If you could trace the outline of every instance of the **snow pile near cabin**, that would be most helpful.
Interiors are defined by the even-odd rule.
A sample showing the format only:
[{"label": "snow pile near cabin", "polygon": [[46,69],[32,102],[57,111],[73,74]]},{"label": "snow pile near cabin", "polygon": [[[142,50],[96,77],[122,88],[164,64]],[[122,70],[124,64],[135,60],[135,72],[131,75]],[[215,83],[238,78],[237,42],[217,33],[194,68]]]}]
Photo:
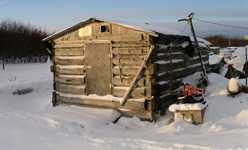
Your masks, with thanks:
[{"label": "snow pile near cabin", "polygon": [[230,60],[226,62],[229,64],[233,64],[234,68],[239,69],[237,70],[242,71],[244,63],[245,63],[245,47],[238,47],[232,54],[232,56]]},{"label": "snow pile near cabin", "polygon": [[[227,96],[226,87],[229,81],[217,74],[209,74],[210,83],[206,94],[206,98],[208,105],[204,124],[197,126],[182,121],[172,122],[172,114],[168,113],[165,117],[161,117],[157,122],[153,123],[140,121],[138,118],[121,118],[117,124],[111,123],[116,116],[116,112],[111,110],[62,105],[54,108],[51,105],[52,81],[52,75],[49,70],[50,63],[46,64],[33,64],[7,65],[5,71],[0,69],[0,133],[0,145],[1,149],[16,150],[25,150],[29,149],[42,150],[52,150],[57,149],[62,150],[66,150],[70,149],[77,150],[85,149],[90,150],[98,149],[107,150],[125,150],[129,149],[139,150],[143,149],[150,150],[156,150],[160,149],[167,150],[179,150],[233,149],[244,149],[248,148],[248,100],[246,94],[241,94],[234,97]],[[24,89],[26,88],[32,88],[33,92],[23,95],[13,95],[12,92],[18,89]],[[193,78],[188,77],[186,80],[193,82]]]},{"label": "snow pile near cabin", "polygon": [[215,54],[211,55],[209,57],[209,65],[213,65],[218,64],[222,61],[223,57]]}]

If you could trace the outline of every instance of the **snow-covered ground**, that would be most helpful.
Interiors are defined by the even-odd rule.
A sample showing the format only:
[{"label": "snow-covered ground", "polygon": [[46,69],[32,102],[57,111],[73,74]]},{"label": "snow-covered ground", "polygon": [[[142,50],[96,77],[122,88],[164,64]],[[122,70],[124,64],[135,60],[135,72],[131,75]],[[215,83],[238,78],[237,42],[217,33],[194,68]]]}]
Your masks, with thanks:
[{"label": "snow-covered ground", "polygon": [[[197,150],[226,149],[248,149],[248,95],[242,94],[232,97],[228,97],[225,90],[228,81],[221,76],[216,74],[209,74],[210,84],[207,90],[207,96],[208,106],[205,118],[205,124],[196,126],[185,122],[171,122],[171,115],[169,114],[155,123],[143,122],[136,118],[123,118],[116,124],[111,123],[115,115],[114,111],[108,110],[78,107],[76,106],[59,106],[54,109],[51,105],[52,79],[52,75],[49,70],[50,63],[45,64],[31,64],[7,65],[5,71],[0,70],[0,149],[5,150],[27,150],[31,149],[40,150],[83,150],[81,149],[90,150],[96,149],[107,150],[128,150],[133,149],[137,150],[141,149],[152,150],[186,150],[190,149]],[[23,88],[33,88],[33,92],[25,95],[13,95],[12,92]]]}]

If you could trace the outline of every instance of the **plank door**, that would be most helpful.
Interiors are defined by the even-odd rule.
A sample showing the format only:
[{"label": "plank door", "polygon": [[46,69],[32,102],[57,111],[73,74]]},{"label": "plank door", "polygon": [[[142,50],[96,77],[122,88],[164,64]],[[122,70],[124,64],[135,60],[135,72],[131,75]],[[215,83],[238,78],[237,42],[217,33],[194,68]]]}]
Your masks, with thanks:
[{"label": "plank door", "polygon": [[86,69],[86,88],[87,94],[93,94],[102,95],[100,96],[111,94],[111,76],[110,49],[110,44],[108,43],[87,43],[85,49]]}]

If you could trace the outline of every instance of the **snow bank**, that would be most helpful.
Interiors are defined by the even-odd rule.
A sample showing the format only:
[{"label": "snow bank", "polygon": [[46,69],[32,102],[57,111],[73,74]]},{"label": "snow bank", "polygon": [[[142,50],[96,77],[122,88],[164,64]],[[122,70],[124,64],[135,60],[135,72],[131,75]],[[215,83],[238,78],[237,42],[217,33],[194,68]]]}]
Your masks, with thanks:
[{"label": "snow bank", "polygon": [[176,104],[170,105],[169,110],[171,112],[182,111],[197,110],[202,110],[207,107],[207,103],[204,104],[200,103],[196,103],[192,104]]},{"label": "snow bank", "polygon": [[212,65],[218,64],[222,61],[223,57],[222,57],[218,55],[213,54],[215,55],[210,55],[209,58],[209,64]]},{"label": "snow bank", "polygon": [[238,47],[232,54],[232,56],[230,60],[226,62],[229,64],[233,64],[234,68],[239,69],[237,70],[242,71],[244,63],[245,63],[245,47]]},{"label": "snow bank", "polygon": [[[208,101],[208,108],[205,114],[205,124],[198,126],[185,122],[171,122],[172,116],[169,111],[166,116],[160,118],[155,122],[141,122],[137,117],[129,118],[121,118],[117,124],[112,124],[112,121],[119,115],[114,110],[100,109],[63,105],[53,108],[51,105],[52,83],[52,74],[49,69],[50,64],[23,64],[21,65],[7,65],[5,71],[0,70],[0,133],[0,145],[1,149],[17,150],[25,150],[29,149],[42,150],[49,150],[53,149],[66,150],[70,149],[77,150],[83,149],[92,150],[97,149],[120,150],[124,149],[137,150],[155,150],[160,149],[167,150],[174,150],[178,149],[185,150],[191,149],[195,150],[218,149],[244,149],[248,148],[247,138],[248,140],[248,102],[246,93],[238,95],[234,98],[220,93],[226,89],[228,81],[220,75],[212,73],[208,76],[210,85],[207,89],[208,94],[205,99]],[[31,93],[26,95],[16,96],[12,95],[13,91],[19,88],[27,88],[31,87],[35,90]],[[194,77],[184,79],[193,82]]]}]

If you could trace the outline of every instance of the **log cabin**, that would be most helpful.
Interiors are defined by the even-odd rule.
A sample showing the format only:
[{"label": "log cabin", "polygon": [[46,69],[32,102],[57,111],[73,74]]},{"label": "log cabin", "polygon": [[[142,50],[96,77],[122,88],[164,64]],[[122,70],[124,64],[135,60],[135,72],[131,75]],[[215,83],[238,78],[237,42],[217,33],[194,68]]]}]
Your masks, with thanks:
[{"label": "log cabin", "polygon": [[[47,37],[43,40],[51,51],[53,63],[51,67],[54,76],[53,80],[54,84],[52,101],[54,106],[64,103],[92,107],[115,109],[128,116],[136,116],[142,119],[149,120],[154,120],[156,115],[167,109],[169,105],[175,102],[175,91],[181,86],[183,77],[187,76],[201,70],[201,65],[200,60],[189,37],[175,32],[154,27],[148,23],[141,25],[131,24],[131,25],[118,22],[95,18],[91,18],[81,22]],[[208,65],[208,53],[202,49],[202,58],[204,65]]]}]

